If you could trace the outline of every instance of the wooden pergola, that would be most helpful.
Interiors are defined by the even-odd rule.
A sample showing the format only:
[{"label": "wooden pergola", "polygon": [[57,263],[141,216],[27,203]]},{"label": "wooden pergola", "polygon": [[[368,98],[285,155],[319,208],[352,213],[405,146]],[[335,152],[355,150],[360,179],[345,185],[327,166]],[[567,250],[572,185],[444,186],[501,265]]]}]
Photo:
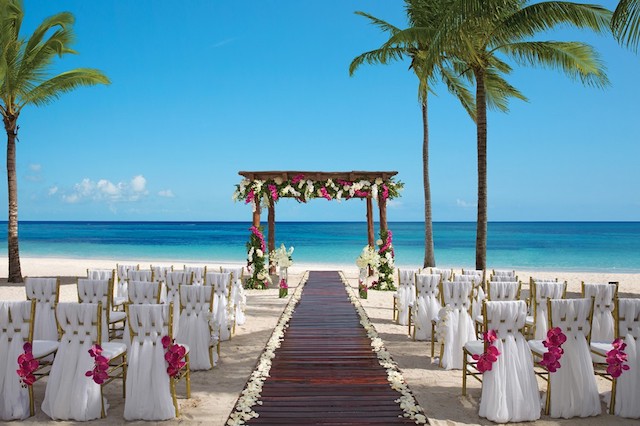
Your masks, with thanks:
[{"label": "wooden pergola", "polygon": [[[356,182],[364,180],[371,182],[389,183],[392,178],[397,175],[397,171],[360,171],[338,172],[303,171],[241,171],[237,173],[251,182],[257,181],[268,182],[290,182],[303,175],[305,181],[320,182]],[[366,193],[352,194],[344,199],[358,198],[366,200],[367,231],[368,245],[375,247],[372,195],[372,191],[365,191]],[[269,252],[275,249],[275,202],[271,202],[268,207],[268,248]],[[387,231],[387,215],[386,211],[387,197],[378,192],[377,200],[379,208],[380,222],[380,231]],[[253,226],[260,227],[261,208],[259,200],[254,204],[253,219]],[[294,198],[306,202],[304,197],[280,194],[279,197]]]}]

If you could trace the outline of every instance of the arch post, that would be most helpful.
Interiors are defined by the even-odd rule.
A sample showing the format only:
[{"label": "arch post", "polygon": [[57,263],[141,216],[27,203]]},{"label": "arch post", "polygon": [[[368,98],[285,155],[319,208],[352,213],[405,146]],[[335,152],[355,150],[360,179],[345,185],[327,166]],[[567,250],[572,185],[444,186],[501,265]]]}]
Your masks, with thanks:
[{"label": "arch post", "polygon": [[275,204],[273,201],[268,208],[268,240],[269,262],[269,274],[275,274],[276,270],[275,265],[272,264],[270,257],[270,253],[275,250]]}]

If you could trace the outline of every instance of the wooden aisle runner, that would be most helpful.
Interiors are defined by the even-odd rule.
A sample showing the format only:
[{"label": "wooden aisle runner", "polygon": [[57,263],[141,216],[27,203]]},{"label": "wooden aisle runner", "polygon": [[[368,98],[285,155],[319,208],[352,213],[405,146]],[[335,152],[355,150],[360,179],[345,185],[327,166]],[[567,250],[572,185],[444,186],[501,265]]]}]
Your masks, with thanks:
[{"label": "wooden aisle runner", "polygon": [[415,423],[403,417],[403,412],[396,400],[401,395],[390,387],[385,369],[380,365],[371,345],[371,341],[361,324],[358,314],[348,297],[345,287],[337,271],[323,272],[310,272],[299,302],[294,311],[280,348],[276,350],[269,376],[265,381],[260,399],[264,403],[253,408],[260,416],[247,422],[251,425],[398,425]]}]

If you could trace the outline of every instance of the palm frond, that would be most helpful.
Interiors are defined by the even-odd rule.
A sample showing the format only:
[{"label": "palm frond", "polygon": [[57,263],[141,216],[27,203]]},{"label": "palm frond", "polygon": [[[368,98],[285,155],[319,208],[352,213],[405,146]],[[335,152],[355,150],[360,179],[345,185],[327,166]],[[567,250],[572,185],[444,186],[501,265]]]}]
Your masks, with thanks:
[{"label": "palm frond", "polygon": [[475,122],[476,118],[476,108],[474,96],[470,89],[462,82],[461,78],[457,75],[456,71],[450,68],[440,68],[440,73],[441,79],[449,91],[451,93],[458,98],[462,106],[467,112],[472,120]]},{"label": "palm frond", "polygon": [[609,84],[605,67],[596,51],[590,45],[579,42],[540,41],[542,42],[528,42],[514,43],[500,47],[501,52],[511,57],[517,62],[524,65],[537,66],[541,65],[547,67],[560,70],[573,79],[578,79],[588,86],[604,87]]},{"label": "palm frond", "polygon": [[[64,12],[52,16],[45,19],[32,34],[25,47],[25,56],[30,56],[32,50],[36,48],[42,41],[45,35],[53,28],[59,26],[60,28],[57,33],[63,32],[69,38],[68,45],[73,39],[71,29],[75,20],[72,14],[68,12]],[[60,44],[58,51],[60,55],[65,44]]]},{"label": "palm frond", "polygon": [[374,25],[381,29],[382,31],[387,32],[394,34],[400,30],[396,27],[389,23],[365,12],[361,11],[356,11],[355,14],[368,18],[371,22]]},{"label": "palm frond", "polygon": [[560,1],[548,1],[529,5],[513,13],[501,20],[494,30],[492,36],[493,45],[498,45],[516,41],[532,36],[537,33],[547,31],[559,25],[566,24],[579,28],[591,29],[596,32],[602,32],[609,31],[611,15],[611,11],[601,6]]},{"label": "palm frond", "polygon": [[398,47],[391,47],[387,48],[382,48],[367,52],[360,55],[353,59],[349,67],[349,74],[353,75],[358,68],[363,64],[388,64],[389,62],[402,60],[407,53],[405,49]]},{"label": "palm frond", "polygon": [[50,103],[59,98],[62,93],[69,92],[79,87],[86,86],[91,86],[99,84],[110,84],[110,80],[100,71],[95,69],[79,68],[70,71],[64,72],[45,81],[35,87],[19,100],[20,108],[28,104],[40,106]]},{"label": "palm frond", "polygon": [[76,53],[67,46],[74,42],[74,34],[70,29],[58,28],[44,41],[41,40],[38,44],[31,47],[32,48],[25,47],[23,54],[18,78],[22,81],[32,80],[41,81],[34,77],[34,71],[38,70],[47,69],[57,55],[59,58],[65,54]]},{"label": "palm frond", "polygon": [[487,104],[490,109],[497,110],[504,112],[509,112],[509,99],[514,98],[525,101],[529,100],[517,89],[506,81],[498,70],[494,68],[488,68],[485,72],[485,81]]},{"label": "palm frond", "polygon": [[620,0],[620,1],[614,12],[611,22],[611,27],[615,37],[622,44],[637,52],[640,41],[640,0]]}]

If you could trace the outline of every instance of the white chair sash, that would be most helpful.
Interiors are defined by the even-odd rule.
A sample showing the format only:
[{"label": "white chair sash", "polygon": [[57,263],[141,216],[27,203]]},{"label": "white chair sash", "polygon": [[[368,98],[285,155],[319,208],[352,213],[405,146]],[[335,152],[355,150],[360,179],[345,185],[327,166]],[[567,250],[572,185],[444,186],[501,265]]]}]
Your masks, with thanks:
[{"label": "white chair sash", "polygon": [[[179,287],[183,285],[190,285],[190,275],[184,271],[170,271],[165,275],[166,295],[166,303],[173,303],[173,318],[179,318],[180,314],[180,298]],[[173,321],[173,335],[177,337],[179,330],[179,321]]]},{"label": "white chair sash", "polygon": [[[148,282],[152,281],[153,274],[152,270],[146,270],[130,269],[127,274],[127,278],[129,282],[134,281],[143,281]],[[156,279],[153,281],[161,281]]]},{"label": "white chair sash", "polygon": [[206,272],[206,267],[202,267],[188,266],[185,265],[183,270],[192,276],[192,284],[197,285],[204,285],[205,281],[204,280]]},{"label": "white chair sash", "polygon": [[516,300],[518,295],[518,290],[520,286],[519,282],[503,281],[490,281],[489,284],[489,292],[490,300],[495,301],[501,301]]},{"label": "white chair sash", "polygon": [[640,418],[640,404],[638,403],[640,396],[640,349],[639,345],[640,335],[640,299],[619,298],[618,301],[619,334],[623,336],[626,344],[627,364],[631,368],[624,372],[617,380],[616,396],[615,403],[614,412],[617,416],[636,419]]},{"label": "white chair sash", "polygon": [[89,303],[93,304],[102,303],[102,308],[101,319],[102,323],[101,330],[101,336],[100,340],[105,342],[109,340],[109,331],[107,321],[107,311],[111,308],[109,290],[110,280],[92,279],[78,279],[77,286],[78,296],[80,303]]},{"label": "white chair sash", "polygon": [[117,281],[115,285],[116,289],[115,289],[117,297],[127,299],[128,297],[128,274],[130,270],[136,270],[140,267],[137,265],[116,264]]},{"label": "white chair sash", "polygon": [[25,287],[28,300],[36,300],[36,305],[35,322],[33,330],[33,340],[58,340],[58,334],[55,315],[55,306],[58,299],[58,278],[35,278],[27,277],[25,280]]},{"label": "white chair sash", "polygon": [[591,337],[591,341],[596,342],[605,342],[609,343],[613,341],[614,337],[614,320],[613,315],[614,299],[617,292],[617,285],[609,284],[584,284],[584,298],[594,298],[594,308],[592,322]]},{"label": "white chair sash", "polygon": [[441,276],[442,277],[442,281],[450,281],[453,275],[453,271],[454,270],[450,269],[431,268],[431,274],[437,274]]},{"label": "white chair sash", "polygon": [[524,301],[486,301],[487,330],[496,330],[498,339],[493,343],[500,353],[491,370],[483,373],[482,392],[479,410],[479,415],[497,423],[532,421],[539,419],[541,410],[538,386],[533,368],[533,362],[530,348],[520,331],[524,325],[527,313],[527,308]]},{"label": "white chair sash", "polygon": [[16,372],[19,366],[17,362],[19,355],[23,353],[23,343],[28,340],[30,326],[32,302],[0,301],[0,349],[0,395],[0,420],[19,420],[26,419],[30,414],[28,389],[21,386],[20,379]]},{"label": "white chair sash", "polygon": [[409,320],[408,315],[408,311],[409,305],[414,305],[416,297],[415,286],[415,275],[420,272],[420,269],[402,269],[398,268],[398,288],[397,293],[398,323],[401,325],[407,325]]},{"label": "white chair sash", "polygon": [[415,276],[417,297],[416,298],[415,321],[415,340],[426,340],[431,338],[431,326],[432,320],[436,318],[441,308],[439,297],[439,284],[441,280],[441,275],[437,274],[418,274]]},{"label": "white chair sash", "polygon": [[179,289],[181,310],[179,318],[179,333],[176,337],[177,342],[185,344],[189,347],[190,359],[190,368],[192,371],[197,370],[207,370],[215,366],[217,359],[217,352],[213,353],[213,358],[214,365],[211,365],[210,352],[210,347],[217,345],[218,333],[213,331],[211,325],[214,321],[211,309],[214,288],[210,286],[180,286],[180,291]]},{"label": "white chair sash", "polygon": [[222,273],[208,272],[206,275],[206,284],[214,286],[214,303],[213,307],[214,317],[214,322],[220,327],[219,332],[219,336],[221,341],[229,340],[231,333],[231,325],[233,321],[232,314],[230,311],[229,300],[229,296],[231,277],[231,273]]},{"label": "white chair sash", "polygon": [[221,267],[221,272],[231,273],[232,278],[232,283],[230,301],[232,303],[235,314],[235,320],[236,324],[240,325],[244,324],[246,320],[244,311],[246,307],[246,296],[242,282],[242,278],[244,269],[241,265],[238,267]]},{"label": "white chair sash", "polygon": [[161,298],[162,294],[162,284],[158,282],[138,281],[129,281],[129,301],[134,304],[157,304]]},{"label": "white chair sash", "polygon": [[113,278],[114,272],[113,270],[109,269],[88,269],[87,272],[87,279],[104,280],[109,280]]},{"label": "white chair sash", "polygon": [[548,282],[536,281],[533,284],[535,288],[536,317],[535,322],[535,333],[534,338],[537,340],[546,340],[548,329],[547,299],[562,299],[566,287],[566,283],[554,282],[546,281]]},{"label": "white chair sash", "polygon": [[473,286],[470,280],[465,282],[442,282],[443,296],[443,304],[451,309],[448,319],[446,321],[446,328],[443,352],[441,355],[441,363],[444,369],[462,369],[462,350],[465,343],[471,340],[475,340],[475,327],[469,312],[471,300],[470,298]]},{"label": "white chair sash", "polygon": [[151,266],[152,276],[152,280],[154,281],[158,281],[165,282],[168,273],[172,272],[172,267],[170,266]]}]

